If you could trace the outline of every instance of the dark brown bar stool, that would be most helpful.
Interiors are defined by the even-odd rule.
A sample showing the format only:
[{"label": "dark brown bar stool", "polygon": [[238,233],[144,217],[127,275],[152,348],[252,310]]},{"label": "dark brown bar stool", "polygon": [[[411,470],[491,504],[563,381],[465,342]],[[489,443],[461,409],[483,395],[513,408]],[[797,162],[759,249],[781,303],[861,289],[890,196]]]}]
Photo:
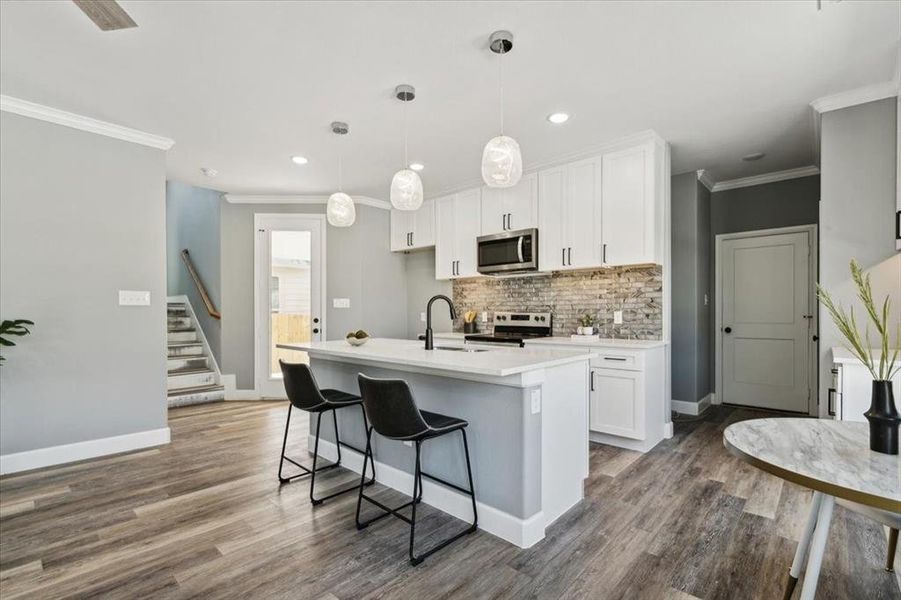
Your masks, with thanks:
[{"label": "dark brown bar stool", "polygon": [[[284,484],[302,477],[310,476],[310,498],[313,505],[318,505],[326,500],[348,492],[357,490],[357,485],[351,486],[317,499],[314,494],[316,473],[335,468],[341,465],[341,445],[363,453],[362,449],[357,448],[340,440],[336,414],[338,409],[354,406],[360,406],[365,430],[370,431],[360,396],[333,389],[319,389],[309,365],[299,363],[288,363],[279,361],[282,372],[286,393],[290,402],[285,429],[278,474],[279,482]],[[293,407],[317,415],[315,439],[312,470],[285,455],[288,432]],[[336,463],[317,468],[318,451],[322,415],[330,410],[333,416],[338,457]],[[301,473],[288,477],[282,475],[283,464],[286,461],[301,469]],[[375,481],[374,462],[372,466],[372,478],[367,482],[365,478],[366,464],[364,460],[363,471],[363,483],[370,486]]]},{"label": "dark brown bar stool", "polygon": [[[361,529],[391,514],[410,525],[409,557],[411,565],[416,565],[435,552],[477,529],[477,509],[466,432],[468,421],[418,409],[408,385],[403,379],[376,379],[360,374],[358,378],[365,411],[372,425],[367,430],[367,443],[358,498],[356,517],[357,528]],[[395,508],[388,507],[362,493],[367,461],[374,461],[371,444],[371,438],[373,429],[385,438],[414,442],[416,455],[415,462],[413,500]],[[473,512],[473,523],[463,531],[444,540],[417,556],[414,552],[416,517],[416,507],[422,497],[422,476],[471,496]],[[421,466],[421,446],[427,440],[457,431],[461,432],[466,461],[469,490],[422,471]],[[360,509],[364,499],[381,509],[383,513],[366,521],[360,521]],[[413,507],[411,517],[404,516],[398,511],[409,506]]]}]

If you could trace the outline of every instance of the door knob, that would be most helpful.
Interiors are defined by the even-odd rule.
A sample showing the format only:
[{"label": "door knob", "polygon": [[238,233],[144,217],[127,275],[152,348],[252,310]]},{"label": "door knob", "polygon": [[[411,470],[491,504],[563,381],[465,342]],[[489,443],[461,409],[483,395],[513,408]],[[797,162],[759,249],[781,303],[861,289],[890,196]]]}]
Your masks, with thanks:
[{"label": "door knob", "polygon": [[728,334],[732,332],[732,328],[728,326],[726,327],[725,327],[723,331]]}]

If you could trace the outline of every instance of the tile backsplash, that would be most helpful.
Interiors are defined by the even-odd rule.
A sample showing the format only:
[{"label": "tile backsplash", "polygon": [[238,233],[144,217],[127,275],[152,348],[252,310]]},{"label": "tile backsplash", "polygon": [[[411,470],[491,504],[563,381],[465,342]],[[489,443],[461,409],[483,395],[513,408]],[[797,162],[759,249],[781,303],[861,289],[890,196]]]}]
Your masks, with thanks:
[{"label": "tile backsplash", "polygon": [[[455,331],[463,331],[462,314],[469,310],[478,311],[478,327],[480,332],[490,332],[494,311],[552,312],[553,316],[553,336],[568,336],[576,332],[581,314],[589,313],[594,317],[602,337],[610,337],[653,340],[662,339],[662,268],[657,265],[647,266],[575,271],[564,271],[524,277],[459,279],[453,281],[453,299],[459,315],[454,324]],[[623,324],[614,326],[614,310],[623,310]],[[482,311],[488,311],[489,323],[481,323]]]}]

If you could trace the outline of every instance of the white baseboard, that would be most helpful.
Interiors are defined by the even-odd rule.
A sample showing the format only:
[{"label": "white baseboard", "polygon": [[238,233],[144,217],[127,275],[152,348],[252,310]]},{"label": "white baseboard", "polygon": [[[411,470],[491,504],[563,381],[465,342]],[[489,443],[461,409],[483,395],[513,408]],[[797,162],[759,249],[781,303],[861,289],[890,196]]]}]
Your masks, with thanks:
[{"label": "white baseboard", "polygon": [[[655,439],[638,440],[594,431],[589,431],[589,440],[592,442],[618,447],[645,453],[649,451],[657,445],[663,438]],[[664,438],[666,433],[666,427],[664,430]]]},{"label": "white baseboard", "polygon": [[255,389],[247,390],[237,389],[236,384],[236,375],[232,374],[224,374],[219,376],[221,382],[224,387],[225,401],[240,401],[259,400],[262,398]]},{"label": "white baseboard", "polygon": [[[493,507],[477,502],[479,528],[521,548],[528,548],[544,538],[546,525],[543,512],[539,512],[524,520]],[[466,522],[472,522],[472,509],[470,497],[424,478],[423,483],[423,502]],[[376,461],[376,478],[379,483],[408,495],[412,495],[413,485],[413,474],[392,466]],[[342,466],[358,473],[362,471],[363,455],[348,448],[342,448]],[[329,460],[337,460],[337,449],[334,443],[320,439],[319,446],[319,455]],[[311,452],[315,441],[314,436],[309,436],[309,447]]]},{"label": "white baseboard", "polygon": [[664,424],[664,435],[665,439],[671,439],[674,434],[672,420]]},{"label": "white baseboard", "polygon": [[681,414],[691,415],[696,416],[701,414],[709,408],[714,403],[713,400],[714,394],[710,393],[697,402],[691,402],[672,399],[671,403],[672,409]]},{"label": "white baseboard", "polygon": [[0,474],[9,474],[98,457],[137,450],[170,443],[170,427],[157,429],[110,437],[9,454],[0,456]]}]

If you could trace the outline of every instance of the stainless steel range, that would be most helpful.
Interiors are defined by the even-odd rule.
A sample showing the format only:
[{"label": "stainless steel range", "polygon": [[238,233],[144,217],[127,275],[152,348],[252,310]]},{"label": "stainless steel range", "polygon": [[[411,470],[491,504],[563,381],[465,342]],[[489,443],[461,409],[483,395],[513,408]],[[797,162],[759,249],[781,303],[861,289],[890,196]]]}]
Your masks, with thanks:
[{"label": "stainless steel range", "polygon": [[502,312],[495,312],[493,323],[493,333],[471,334],[465,336],[466,343],[474,344],[497,345],[517,345],[522,347],[526,339],[552,336],[552,313]]}]

